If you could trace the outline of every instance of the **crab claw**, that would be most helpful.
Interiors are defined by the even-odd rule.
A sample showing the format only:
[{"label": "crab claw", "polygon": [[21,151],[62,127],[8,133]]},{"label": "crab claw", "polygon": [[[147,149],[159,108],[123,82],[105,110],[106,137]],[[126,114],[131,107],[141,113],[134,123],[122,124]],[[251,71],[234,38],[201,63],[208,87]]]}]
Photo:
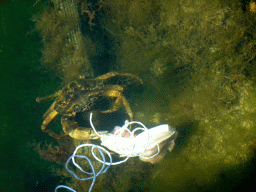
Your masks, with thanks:
[{"label": "crab claw", "polygon": [[[80,127],[78,128],[77,128],[69,133],[69,137],[70,136],[75,139],[80,140],[96,139],[99,139],[100,137],[100,136],[94,133],[94,131],[89,128],[84,128]],[[100,131],[100,134],[105,134],[108,132],[106,131]]]}]

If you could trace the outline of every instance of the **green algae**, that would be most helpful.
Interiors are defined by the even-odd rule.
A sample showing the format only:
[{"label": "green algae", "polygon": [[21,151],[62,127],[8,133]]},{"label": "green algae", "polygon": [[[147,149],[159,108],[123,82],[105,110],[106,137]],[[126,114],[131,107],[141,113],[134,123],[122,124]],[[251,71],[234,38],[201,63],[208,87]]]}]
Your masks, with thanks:
[{"label": "green algae", "polygon": [[[121,72],[127,72],[139,75],[143,79],[145,90],[139,96],[135,94],[130,97],[136,120],[141,121],[149,127],[167,123],[177,128],[179,135],[176,148],[148,173],[147,179],[141,181],[141,185],[153,191],[161,191],[180,190],[184,191],[209,189],[220,181],[220,172],[231,167],[237,167],[250,161],[254,157],[256,131],[255,126],[256,105],[255,74],[255,49],[256,45],[255,36],[255,14],[248,9],[248,5],[243,5],[238,1],[231,2],[194,0],[190,1],[144,0],[127,1],[117,0],[106,0],[101,2],[101,8],[98,12],[99,25],[106,31],[113,41],[114,45],[113,49],[116,55],[116,62],[112,64],[112,69]],[[140,172],[146,167],[139,168],[140,164],[131,164],[123,169],[116,167],[108,174],[115,175],[115,181],[105,179],[105,190],[128,191],[131,187],[133,174],[144,175]],[[223,172],[226,177],[231,175],[227,172]],[[80,74],[80,69],[75,72]],[[239,171],[233,173],[239,175]],[[81,183],[80,189],[84,189]],[[89,47],[90,41],[87,41]]]},{"label": "green algae", "polygon": [[102,23],[116,39],[117,70],[139,74],[144,81],[146,89],[139,97],[132,98],[136,105],[133,109],[135,113],[135,118],[150,126],[165,123],[175,126],[181,133],[178,139],[184,140],[178,148],[174,157],[170,156],[154,168],[151,175],[152,191],[159,191],[158,187],[165,184],[162,188],[166,190],[170,187],[186,190],[186,186],[192,181],[198,186],[208,184],[224,167],[238,166],[251,160],[254,154],[256,129],[254,120],[256,103],[255,80],[255,71],[253,66],[255,62],[255,38],[256,32],[254,28],[255,14],[249,11],[248,4],[245,10],[239,2],[203,1],[125,1],[103,1],[103,8],[111,7],[111,11],[106,13],[108,16],[102,19]]},{"label": "green algae", "polygon": [[92,44],[89,38],[85,36],[83,38],[79,27],[80,23],[80,20],[77,9],[73,1],[67,1],[61,2],[53,0],[49,5],[44,7],[43,11],[36,15],[35,14],[32,20],[35,22],[35,30],[39,32],[42,37],[42,41],[45,47],[42,50],[42,62],[45,67],[53,71],[66,83],[67,83],[75,79],[81,74],[87,77],[92,77],[93,73],[91,67],[87,50],[89,48],[84,46],[87,44]]}]

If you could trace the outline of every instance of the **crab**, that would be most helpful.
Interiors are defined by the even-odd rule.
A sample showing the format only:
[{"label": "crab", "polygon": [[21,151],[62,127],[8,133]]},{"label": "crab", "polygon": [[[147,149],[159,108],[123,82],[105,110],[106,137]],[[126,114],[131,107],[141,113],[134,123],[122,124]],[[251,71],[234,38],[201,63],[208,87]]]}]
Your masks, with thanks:
[{"label": "crab", "polygon": [[[78,113],[82,112],[82,113],[91,111],[93,106],[97,103],[97,101],[100,97],[111,98],[115,98],[114,103],[110,109],[101,111],[99,112],[104,113],[109,113],[114,112],[118,110],[121,104],[123,104],[128,115],[131,120],[133,119],[133,113],[128,102],[124,96],[123,97],[124,86],[118,84],[119,80],[115,83],[114,79],[126,78],[127,82],[131,82],[131,80],[138,81],[141,85],[142,83],[141,79],[136,76],[132,74],[126,73],[109,72],[94,79],[87,79],[82,76],[76,80],[71,82],[65,86],[60,90],[53,94],[45,97],[39,97],[35,100],[39,102],[50,99],[55,100],[43,116],[44,121],[41,126],[41,129],[48,134],[56,139],[59,139],[66,135],[68,135],[75,139],[81,140],[92,139],[97,139],[100,137],[90,128],[82,127],[77,123],[75,118]],[[62,115],[61,120],[62,127],[65,134],[59,135],[47,128],[50,122],[59,114]],[[107,133],[104,131],[99,133],[102,134]]]}]

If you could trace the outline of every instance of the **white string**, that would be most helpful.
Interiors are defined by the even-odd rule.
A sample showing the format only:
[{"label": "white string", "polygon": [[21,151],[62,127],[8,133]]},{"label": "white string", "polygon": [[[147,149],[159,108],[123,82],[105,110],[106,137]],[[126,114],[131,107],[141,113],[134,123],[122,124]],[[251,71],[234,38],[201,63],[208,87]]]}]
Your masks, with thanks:
[{"label": "white string", "polygon": [[[148,159],[153,157],[159,154],[160,150],[159,146],[156,142],[152,140],[151,136],[150,136],[148,128],[142,123],[138,121],[134,121],[128,122],[130,121],[126,120],[124,125],[118,130],[113,134],[110,134],[115,142],[115,148],[116,148],[115,152],[116,152],[121,156],[125,156],[126,158],[117,162],[112,163],[112,165],[115,165],[120,164],[126,161],[131,157],[135,157],[137,156]],[[147,140],[144,144],[143,148],[138,152],[135,151],[136,146],[138,145],[137,139],[136,141],[135,133],[140,130],[147,134]],[[151,143],[154,143],[154,146],[157,146],[157,152],[151,156],[150,157],[146,157],[141,155],[142,154],[146,151]],[[129,138],[126,138],[126,142],[128,142],[127,147],[124,149],[119,148],[117,141],[119,139],[123,140],[123,142],[125,141],[122,135],[126,130],[129,134]],[[92,113],[90,113],[90,122],[91,126],[94,131],[101,139],[105,137],[108,137],[108,135],[102,135],[97,132],[92,122]],[[132,132],[128,128],[128,127],[133,124],[138,124],[143,127],[139,127],[135,128]],[[103,163],[103,161],[102,161],[95,156],[93,157],[99,162]],[[107,166],[108,165],[110,163],[106,162]]]},{"label": "white string", "polygon": [[[148,159],[153,157],[159,154],[160,148],[158,144],[154,141],[152,139],[148,129],[143,123],[136,121],[130,121],[132,122],[125,121],[125,124],[118,130],[113,134],[106,134],[102,135],[97,132],[92,122],[92,113],[90,113],[90,122],[91,126],[94,131],[101,139],[110,136],[116,141],[114,142],[116,151],[120,156],[125,156],[125,159],[116,162],[112,162],[112,157],[109,151],[102,147],[97,145],[91,144],[82,144],[76,147],[72,155],[67,161],[65,166],[68,172],[72,175],[77,179],[83,181],[92,179],[92,183],[88,191],[91,191],[95,182],[97,176],[106,172],[108,168],[112,165],[117,165],[125,162],[131,157],[135,157],[137,156]],[[91,147],[91,151],[92,155],[98,162],[102,163],[101,169],[96,173],[95,170],[90,159],[86,156],[82,155],[76,155],[77,151],[83,147]],[[76,167],[82,172],[88,175],[92,175],[91,177],[79,178],[73,171],[69,169],[68,165],[71,160],[75,167]],[[82,158],[87,160],[91,168],[92,172],[84,171],[82,167],[74,160],[77,158]],[[157,146],[157,152],[150,157],[146,157],[141,155],[147,150],[153,142],[153,146]],[[147,135],[146,142],[142,142],[143,146],[139,151],[136,151],[138,147],[138,137],[140,137],[143,132],[144,135],[144,131]],[[118,147],[118,142],[117,144],[118,139],[129,141],[128,145],[123,149]],[[69,190],[73,192],[77,192],[75,190],[67,186],[63,185],[56,186],[55,192],[60,188],[64,188]],[[143,127],[138,127],[131,131],[127,127],[133,124],[138,124]],[[102,159],[98,158],[94,152],[95,147],[98,150]],[[122,134],[126,131],[129,133],[129,138],[125,138]],[[107,163],[104,153],[108,155],[109,161]],[[143,131],[138,135],[137,137],[135,133],[139,131]]]},{"label": "white string", "polygon": [[[69,158],[67,161],[65,166],[67,171],[77,179],[83,181],[92,179],[92,182],[90,187],[88,191],[90,192],[91,191],[93,187],[97,176],[101,174],[105,173],[112,163],[112,157],[110,153],[104,148],[100,146],[92,144],[82,144],[77,147],[76,148],[73,153]],[[91,151],[94,157],[96,157],[93,151],[96,148],[99,152],[102,159],[102,165],[101,169],[97,172],[96,173],[93,165],[91,161],[87,156],[81,155],[76,155],[77,151],[83,147],[91,147]],[[68,165],[71,160],[72,160],[72,163],[82,172],[89,175],[93,175],[91,177],[79,178],[71,169],[70,170]],[[88,172],[83,170],[81,166],[76,163],[75,158],[83,158],[87,160],[89,164],[92,171],[93,172]],[[57,192],[57,189],[62,188],[64,188],[69,190],[73,192],[77,192],[75,190],[67,186],[63,185],[60,185],[55,188],[55,192]],[[106,164],[106,160],[105,156],[103,152],[105,152],[109,158],[109,161],[107,167]]]}]

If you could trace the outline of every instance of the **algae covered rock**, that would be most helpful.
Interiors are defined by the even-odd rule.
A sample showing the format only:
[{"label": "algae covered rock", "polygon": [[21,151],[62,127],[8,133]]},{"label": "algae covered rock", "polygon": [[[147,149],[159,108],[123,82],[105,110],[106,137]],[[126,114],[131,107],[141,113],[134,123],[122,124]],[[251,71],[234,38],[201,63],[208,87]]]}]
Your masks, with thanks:
[{"label": "algae covered rock", "polygon": [[152,190],[157,191],[159,185],[163,183],[170,183],[162,189],[178,186],[181,179],[183,184],[192,180],[198,185],[207,184],[221,170],[229,167],[238,166],[250,161],[254,154],[255,146],[255,110],[256,105],[255,74],[255,15],[251,5],[243,4],[237,1],[224,3],[220,1],[140,1],[110,1],[103,2],[103,9],[112,11],[106,12],[107,17],[103,18],[102,22],[115,38],[116,43],[117,65],[119,70],[136,73],[143,77],[146,89],[139,98],[134,98],[135,105],[135,115],[140,121],[153,125],[161,123],[167,123],[176,127],[180,133],[177,150],[174,157],[170,156],[153,170],[151,179],[156,182]]},{"label": "algae covered rock", "polygon": [[52,0],[49,5],[44,7],[41,13],[34,15],[33,20],[35,23],[35,29],[39,32],[42,37],[42,41],[44,45],[42,52],[42,62],[46,68],[52,70],[66,83],[78,78],[79,74],[88,77],[93,77],[93,71],[89,59],[88,52],[86,44],[91,44],[91,40],[87,37],[82,34],[80,27],[80,20],[78,11],[76,3],[73,1],[66,1]]},{"label": "algae covered rock", "polygon": [[[109,54],[115,54],[115,62],[112,61],[107,69],[124,73],[126,72],[138,75],[144,80],[144,90],[138,95],[131,92],[129,96],[135,116],[134,119],[142,122],[149,127],[166,123],[176,128],[179,133],[177,145],[173,152],[168,154],[163,160],[150,171],[142,169],[149,169],[149,167],[131,162],[127,167],[114,169],[107,174],[115,174],[115,179],[106,179],[106,183],[104,190],[127,191],[135,186],[132,181],[133,175],[137,173],[143,178],[145,171],[149,176],[140,180],[137,176],[135,180],[140,182],[138,189],[149,188],[153,191],[161,191],[180,190],[184,191],[209,189],[213,185],[221,181],[221,176],[226,177],[230,176],[228,171],[221,171],[239,167],[251,161],[254,156],[256,127],[256,98],[255,81],[256,77],[255,64],[256,48],[255,11],[253,3],[243,4],[239,1],[227,1],[191,0],[172,1],[166,0],[105,0],[96,2],[86,1],[78,1],[78,7],[83,7],[85,13],[94,13],[95,17],[94,24],[89,27],[96,31],[100,28],[111,40]],[[90,60],[87,56],[85,45],[80,58],[85,58],[80,66],[74,68],[76,74],[83,72],[89,73],[91,69]],[[237,168],[233,173],[238,179],[240,172]],[[93,12],[92,8],[96,3],[99,7]],[[91,22],[92,14],[79,17],[88,17]],[[86,41],[90,47],[92,39]],[[61,58],[57,61],[65,66]],[[216,185],[218,189],[223,189],[221,185]],[[71,55],[77,55],[73,53],[66,56],[65,60]],[[73,79],[67,74],[66,79]],[[65,43],[69,37],[64,37]],[[126,183],[122,185],[123,177]],[[56,39],[48,41],[58,41]]]}]

